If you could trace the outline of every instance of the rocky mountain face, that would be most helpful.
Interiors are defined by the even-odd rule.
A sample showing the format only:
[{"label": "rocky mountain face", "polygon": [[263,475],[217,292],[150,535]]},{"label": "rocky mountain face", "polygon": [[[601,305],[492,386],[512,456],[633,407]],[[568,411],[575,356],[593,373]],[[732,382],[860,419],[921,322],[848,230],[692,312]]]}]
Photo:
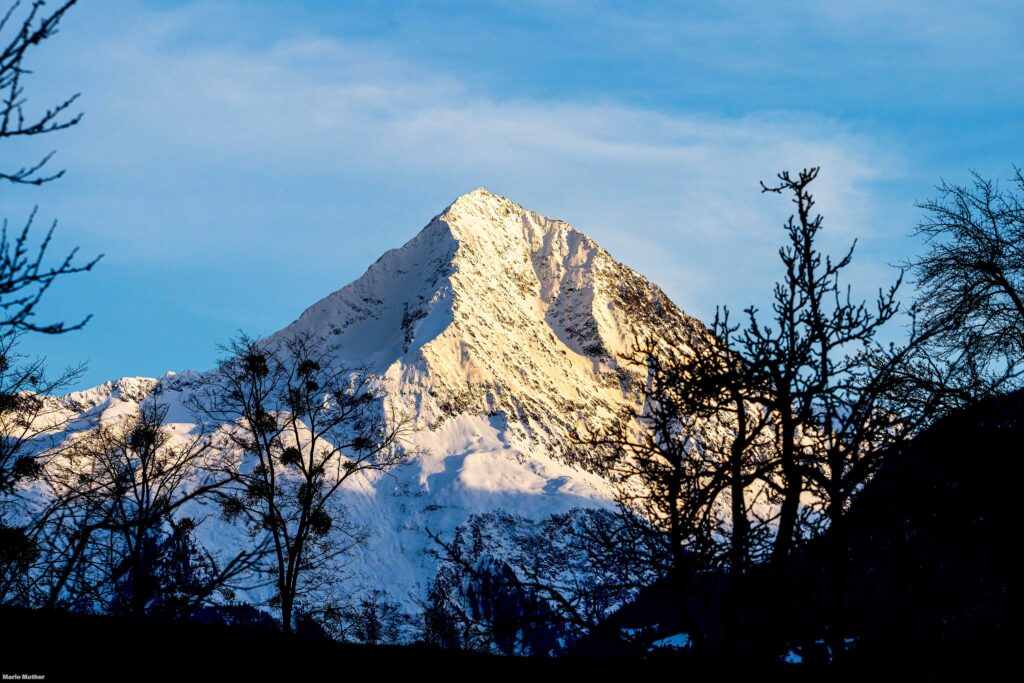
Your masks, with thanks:
[{"label": "rocky mountain face", "polygon": [[580,414],[609,411],[637,397],[637,370],[622,359],[642,338],[663,338],[668,330],[685,331],[687,337],[701,338],[704,327],[681,312],[656,285],[616,261],[595,242],[566,223],[541,216],[481,188],[460,197],[407,244],[382,256],[360,279],[309,307],[298,320],[275,335],[281,338],[301,330],[325,335],[340,346],[350,362],[367,363],[390,382],[394,394],[410,402],[427,425],[461,414],[501,415],[521,435],[547,444]]},{"label": "rocky mountain face", "polygon": [[[611,493],[609,483],[568,463],[561,453],[567,431],[582,417],[607,415],[637,403],[645,372],[626,358],[642,339],[681,339],[683,345],[698,346],[708,338],[705,326],[681,312],[656,285],[616,261],[591,239],[562,221],[545,218],[481,188],[461,196],[402,247],[387,252],[357,280],[311,306],[297,320],[271,337],[277,341],[302,331],[325,337],[350,364],[368,367],[377,374],[391,404],[416,421],[415,447],[423,454],[388,475],[354,478],[343,494],[355,517],[371,528],[374,536],[352,565],[354,586],[380,588],[402,602],[420,595],[433,576],[434,560],[425,552],[431,544],[427,530],[444,536],[472,515],[499,511],[536,519],[575,508],[609,505]],[[59,398],[60,408],[80,423],[95,416],[108,417],[134,410],[147,395],[169,404],[173,428],[187,433],[192,419],[184,405],[196,374],[183,372],[158,379],[128,378]],[[241,543],[240,535],[209,512],[211,519],[202,527],[207,544]]]}]

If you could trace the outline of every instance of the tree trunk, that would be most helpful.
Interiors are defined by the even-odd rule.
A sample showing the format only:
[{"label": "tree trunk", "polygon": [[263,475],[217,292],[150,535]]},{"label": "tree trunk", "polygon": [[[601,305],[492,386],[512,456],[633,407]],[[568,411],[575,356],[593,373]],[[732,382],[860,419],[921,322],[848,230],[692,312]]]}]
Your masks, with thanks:
[{"label": "tree trunk", "polygon": [[294,601],[294,596],[287,590],[282,590],[281,595],[282,623],[282,631],[288,635],[293,631],[292,616]]},{"label": "tree trunk", "polygon": [[743,460],[748,444],[746,440],[746,417],[745,408],[740,401],[737,410],[737,436],[733,439],[730,456],[730,471],[732,532],[731,536],[729,570],[729,583],[725,618],[724,622],[725,634],[725,649],[727,656],[734,659],[741,654],[740,640],[741,634],[740,612],[743,604],[742,587],[746,567],[749,524],[746,511]]},{"label": "tree trunk", "polygon": [[830,502],[829,509],[830,521],[827,565],[829,593],[827,633],[826,638],[832,653],[833,664],[842,658],[845,650],[845,636],[847,557],[847,533],[841,495],[837,492],[833,492],[834,500]]},{"label": "tree trunk", "polygon": [[781,569],[787,564],[792,551],[799,508],[800,495],[803,487],[796,461],[795,432],[792,416],[785,410],[781,422],[781,452],[780,463],[783,476],[783,498],[780,509],[777,532],[772,555],[773,562]]},{"label": "tree trunk", "polygon": [[144,556],[146,552],[145,543],[145,531],[141,530],[134,534],[134,547],[131,558],[131,586],[130,613],[135,617],[144,617],[146,601],[146,570]]}]

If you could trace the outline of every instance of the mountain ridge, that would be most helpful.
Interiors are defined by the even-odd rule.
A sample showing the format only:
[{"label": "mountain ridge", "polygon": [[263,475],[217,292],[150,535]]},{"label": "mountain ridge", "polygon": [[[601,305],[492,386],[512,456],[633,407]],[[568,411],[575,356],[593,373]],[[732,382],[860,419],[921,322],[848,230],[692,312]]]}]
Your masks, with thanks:
[{"label": "mountain ridge", "polygon": [[[599,244],[567,223],[539,215],[482,188],[460,196],[401,247],[387,251],[357,279],[308,307],[295,321],[266,339],[279,342],[296,333],[322,334],[348,364],[367,366],[377,375],[387,401],[413,419],[417,429],[411,446],[419,455],[387,476],[358,476],[344,489],[343,501],[375,534],[354,565],[354,585],[367,589],[403,587],[399,600],[416,600],[430,583],[434,569],[427,530],[446,536],[472,516],[501,511],[536,519],[580,507],[612,506],[613,484],[572,464],[564,451],[569,432],[579,420],[618,413],[626,406],[638,406],[646,369],[631,365],[626,356],[645,338],[693,347],[710,340],[706,327],[677,308],[658,286],[613,259]],[[184,435],[193,422],[185,406],[197,374],[191,371],[157,379],[125,378],[59,399],[71,419],[84,425],[92,417],[108,418],[132,412],[147,394],[169,405],[168,420]],[[203,526],[204,543],[221,546],[242,542],[238,532],[219,521]]]},{"label": "mountain ridge", "polygon": [[536,214],[507,199],[480,188],[457,198],[404,246],[386,252],[358,280],[318,301],[270,339],[280,339],[300,331],[325,334],[351,360],[371,364],[374,370],[401,385],[410,383],[448,403],[463,404],[468,400],[478,413],[505,412],[518,421],[530,422],[530,412],[538,414],[542,422],[592,409],[595,402],[604,410],[613,410],[625,393],[635,399],[638,371],[628,368],[624,358],[644,337],[662,339],[672,330],[692,339],[707,338],[705,327],[679,310],[656,285],[614,260],[599,244],[567,223]]}]

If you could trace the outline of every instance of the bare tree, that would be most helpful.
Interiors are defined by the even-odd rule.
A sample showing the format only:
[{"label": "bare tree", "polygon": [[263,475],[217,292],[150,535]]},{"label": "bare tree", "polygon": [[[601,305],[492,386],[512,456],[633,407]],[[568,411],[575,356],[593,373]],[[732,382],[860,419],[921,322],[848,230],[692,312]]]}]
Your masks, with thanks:
[{"label": "bare tree", "polygon": [[[25,505],[25,500],[17,495],[19,486],[35,479],[42,470],[41,454],[47,451],[38,438],[46,432],[59,430],[60,409],[45,396],[64,390],[81,376],[82,368],[71,368],[55,377],[48,377],[42,360],[26,360],[15,347],[25,331],[58,334],[81,328],[90,318],[68,325],[62,322],[39,323],[35,319],[36,310],[46,292],[59,277],[92,269],[100,258],[79,262],[76,249],[54,263],[49,261],[47,253],[56,224],[52,224],[39,243],[32,239],[37,210],[33,210],[20,230],[10,231],[5,217],[0,228],[0,496],[0,561],[4,600],[9,594],[10,580],[21,578],[24,564],[33,554],[25,525],[33,514]],[[44,3],[38,0],[24,7],[20,1],[10,5],[0,19],[0,141],[44,135],[77,125],[83,115],[70,112],[79,95],[75,94],[36,114],[26,110],[25,79],[31,74],[26,61],[35,48],[56,34],[60,23],[76,1],[69,0],[50,12],[44,11]],[[0,169],[0,183],[41,185],[61,177],[65,171],[48,172],[46,167],[53,155],[52,151],[35,162],[12,169]]]},{"label": "bare tree", "polygon": [[[6,218],[0,231],[0,493],[10,493],[16,484],[39,473],[39,464],[26,449],[41,425],[52,428],[53,405],[41,397],[67,386],[80,376],[81,368],[67,370],[58,377],[47,379],[42,360],[28,361],[15,350],[19,339],[25,331],[58,334],[80,328],[89,318],[68,326],[64,322],[38,323],[34,320],[35,311],[46,291],[61,276],[90,270],[98,261],[99,257],[83,263],[76,262],[77,250],[73,250],[56,264],[46,264],[47,252],[55,225],[51,227],[39,244],[33,247],[30,238],[36,214],[34,210],[20,231],[10,235]],[[34,1],[21,13],[22,2],[14,2],[0,18],[0,141],[43,135],[75,126],[81,119],[81,114],[70,114],[70,109],[79,95],[73,95],[38,114],[27,113],[24,80],[30,73],[25,60],[32,50],[57,33],[60,22],[76,2],[69,0],[47,14],[42,1]],[[41,185],[61,177],[64,172],[45,173],[44,168],[53,155],[53,151],[34,163],[9,171],[0,170],[0,182]]]},{"label": "bare tree", "polygon": [[697,648],[719,648],[721,635],[701,633],[707,621],[701,614],[710,606],[692,598],[708,589],[703,583],[712,571],[726,570],[730,580],[724,608],[725,648],[736,651],[744,576],[751,563],[764,557],[769,537],[769,487],[764,483],[775,463],[772,449],[764,443],[771,415],[765,406],[764,389],[744,358],[731,348],[736,327],[730,325],[727,312],[717,317],[710,332],[699,344],[669,339],[649,339],[634,352],[630,362],[645,369],[647,376],[640,406],[625,411],[615,420],[589,426],[572,438],[589,453],[586,461],[616,482],[621,521],[635,528],[628,536],[645,535],[644,543],[624,543],[617,555],[641,553],[630,561],[643,560],[673,588],[670,592]]},{"label": "bare tree", "polygon": [[44,361],[37,359],[27,359],[16,352],[16,336],[0,337],[0,436],[0,494],[12,494],[21,483],[35,479],[41,472],[50,443],[47,437],[60,429],[67,419],[59,403],[50,397],[68,386],[81,376],[82,368],[72,368],[55,377],[47,377]]},{"label": "bare tree", "polygon": [[770,437],[771,430],[776,427],[774,413],[770,410],[772,392],[763,375],[757,371],[757,359],[746,358],[736,350],[738,325],[730,325],[728,308],[718,311],[710,329],[716,340],[682,357],[669,356],[649,366],[675,387],[680,400],[679,409],[703,422],[703,464],[706,495],[692,502],[719,516],[719,529],[715,536],[717,550],[710,566],[727,570],[728,584],[723,606],[723,646],[729,657],[738,658],[744,649],[740,643],[744,636],[740,624],[747,604],[746,577],[749,568],[767,557],[770,545],[772,488],[775,484],[778,459]]},{"label": "bare tree", "polygon": [[[772,310],[767,322],[756,308],[747,308],[743,325],[730,325],[727,310],[715,319],[707,344],[664,344],[652,339],[632,360],[648,370],[642,406],[576,440],[592,448],[591,458],[619,484],[621,503],[649,528],[654,546],[661,541],[665,575],[686,578],[701,572],[727,570],[729,588],[723,602],[726,650],[741,651],[745,568],[769,559],[779,581],[779,608],[791,607],[784,586],[790,586],[791,561],[799,542],[820,535],[828,581],[827,638],[836,653],[842,648],[847,555],[846,516],[850,506],[892,446],[921,429],[936,405],[935,395],[924,390],[902,393],[936,327],[913,324],[908,341],[900,346],[880,344],[877,333],[897,315],[900,276],[871,303],[856,301],[842,279],[855,247],[835,261],[817,248],[824,218],[816,212],[810,188],[819,171],[813,167],[796,174],[780,173],[778,185],[763,188],[764,192],[790,195],[797,208],[785,225],[787,240],[779,251],[785,274],[774,288]],[[676,601],[683,606],[695,591],[677,578]],[[698,615],[688,614],[697,647],[705,648]]]},{"label": "bare tree", "polygon": [[922,338],[914,336],[906,347],[886,349],[876,341],[877,334],[900,310],[896,295],[903,276],[888,288],[881,288],[873,305],[853,300],[849,287],[842,284],[843,272],[851,262],[855,244],[837,261],[817,250],[817,239],[823,227],[823,217],[814,211],[815,203],[809,188],[818,175],[817,167],[796,174],[779,173],[777,186],[762,186],[765,192],[790,195],[797,209],[786,224],[788,243],[778,252],[785,268],[785,278],[776,285],[771,324],[763,324],[755,308],[748,309],[748,323],[742,331],[742,353],[766,385],[777,431],[777,444],[782,478],[780,511],[774,550],[775,563],[782,569],[801,533],[797,525],[801,509],[809,522],[819,521],[818,529],[827,528],[827,570],[831,584],[827,635],[834,652],[842,650],[847,550],[845,519],[850,502],[872,474],[891,439],[908,433],[897,414],[890,411],[884,399],[894,373]]},{"label": "bare tree", "polygon": [[613,613],[636,598],[640,591],[664,577],[664,568],[650,557],[661,553],[661,548],[644,547],[650,531],[638,523],[634,512],[578,508],[537,521],[498,511],[469,517],[447,541],[427,530],[435,545],[427,551],[438,560],[437,574],[422,608],[424,640],[449,648],[546,657],[567,651],[583,636],[598,638],[604,643],[631,650],[637,645],[630,636],[606,622]]},{"label": "bare tree", "polygon": [[[809,189],[819,172],[814,167],[795,175],[780,173],[778,185],[763,188],[765,192],[791,195],[796,209],[785,225],[787,241],[779,251],[785,275],[775,286],[770,320],[765,322],[757,309],[747,308],[745,325],[730,325],[727,310],[713,324],[713,342],[681,355],[653,342],[644,351],[649,376],[642,409],[620,421],[617,428],[598,430],[589,441],[604,448],[602,458],[625,486],[624,502],[665,539],[673,573],[685,577],[684,562],[703,568],[728,568],[731,586],[724,605],[726,647],[735,650],[740,636],[743,575],[748,564],[770,558],[783,578],[798,541],[810,535],[827,536],[827,571],[831,584],[828,623],[830,644],[841,646],[847,546],[844,523],[850,503],[875,470],[888,445],[913,431],[898,411],[892,387],[924,336],[916,333],[904,347],[886,347],[876,341],[877,332],[897,315],[899,278],[870,304],[855,301],[841,278],[852,259],[853,246],[838,261],[820,252],[817,245],[823,224]],[[630,431],[631,421],[645,429]]]},{"label": "bare tree", "polygon": [[113,613],[185,616],[219,590],[227,588],[258,557],[258,548],[244,549],[222,563],[195,540],[195,529],[202,521],[197,504],[205,501],[228,481],[211,460],[219,456],[204,434],[181,433],[166,424],[167,406],[148,398],[140,406],[138,414],[103,421],[84,433],[74,435],[46,467],[52,502],[35,526],[42,551],[38,582],[45,606],[77,606],[88,603]]},{"label": "bare tree", "polygon": [[851,263],[855,244],[837,261],[819,251],[816,241],[823,227],[822,215],[814,213],[814,200],[808,188],[817,177],[819,168],[803,169],[795,178],[788,172],[779,173],[779,185],[762,187],[765,192],[791,195],[797,210],[786,223],[787,243],[778,251],[786,272],[782,281],[776,284],[770,325],[763,323],[756,308],[747,309],[748,321],[738,336],[737,348],[756,376],[768,389],[765,396],[774,415],[781,481],[778,527],[773,553],[778,562],[788,557],[798,536],[797,527],[802,495],[809,475],[828,470],[830,464],[837,468],[829,477],[843,477],[839,460],[820,464],[808,442],[810,434],[822,435],[827,442],[835,435],[835,425],[849,416],[848,407],[841,407],[839,395],[850,386],[851,379],[861,371],[861,350],[872,345],[878,330],[894,317],[900,307],[895,296],[901,280],[886,290],[880,290],[874,306],[852,301],[849,289],[841,284],[842,271]]},{"label": "bare tree", "polygon": [[[22,2],[14,2],[0,20],[0,37],[13,27],[13,34],[0,43],[0,91],[5,93],[0,104],[0,139],[40,135],[68,128],[77,124],[82,119],[82,113],[70,114],[69,110],[80,95],[75,94],[39,114],[26,116],[23,78],[31,73],[24,64],[27,53],[33,48],[57,33],[60,22],[78,0],[68,0],[51,13],[42,12],[45,2],[35,0],[29,6],[28,12],[17,24],[13,23]],[[15,183],[40,185],[63,176],[63,170],[48,174],[40,174],[55,152],[51,152],[36,163],[11,171],[0,173],[0,180]]]},{"label": "bare tree", "polygon": [[649,572],[668,585],[674,604],[698,648],[704,645],[698,617],[689,601],[696,576],[715,565],[719,552],[724,514],[720,504],[728,485],[717,439],[711,435],[714,428],[694,410],[692,388],[688,383],[684,355],[658,340],[649,340],[635,352],[631,362],[645,369],[647,376],[639,406],[624,408],[615,419],[581,425],[570,437],[584,455],[584,463],[608,477],[616,486],[616,499],[620,506],[620,520],[630,527],[628,535],[645,539],[639,543],[624,544],[619,550],[620,558],[637,550],[641,553],[627,561],[647,563]]},{"label": "bare tree", "polygon": [[[272,578],[285,632],[293,629],[293,612],[305,598],[329,588],[339,578],[335,570],[346,555],[365,540],[368,532],[352,520],[337,496],[349,479],[361,473],[390,471],[411,455],[404,442],[410,431],[410,421],[395,412],[385,410],[372,373],[349,368],[316,337],[299,335],[282,342],[259,342],[242,335],[227,347],[228,355],[195,394],[192,407],[197,416],[211,426],[220,426],[225,449],[236,454],[229,471],[233,484],[219,494],[223,515],[244,525],[255,540],[266,538],[270,549],[266,571]],[[310,604],[305,611],[316,611]]]},{"label": "bare tree", "polygon": [[13,238],[8,232],[7,219],[4,219],[0,231],[0,336],[10,336],[19,331],[30,331],[48,334],[60,334],[82,328],[92,316],[87,316],[79,322],[69,325],[62,322],[38,323],[33,320],[37,308],[47,290],[60,276],[89,271],[100,261],[101,255],[83,263],[76,262],[77,249],[72,250],[57,264],[45,264],[46,255],[56,223],[52,224],[40,244],[35,247],[30,247],[30,235],[36,214],[34,210],[21,229]]},{"label": "bare tree", "polygon": [[40,477],[69,418],[68,413],[52,395],[64,390],[81,376],[82,368],[69,368],[57,376],[48,376],[42,359],[28,359],[17,353],[18,335],[0,336],[0,604],[21,598],[28,576],[28,567],[39,557],[32,521],[40,511],[40,502],[29,489]]},{"label": "bare tree", "polygon": [[[33,49],[56,34],[60,23],[77,0],[66,1],[50,13],[44,11],[44,3],[38,0],[29,5],[26,13],[20,14],[21,2],[14,2],[0,20],[0,125],[0,140],[39,136],[69,128],[81,122],[82,113],[72,114],[70,109],[79,97],[75,94],[37,114],[27,113],[24,80],[31,72],[26,65],[26,59]],[[33,318],[37,307],[45,293],[55,280],[65,275],[91,270],[100,257],[84,262],[76,262],[77,250],[73,250],[57,263],[47,264],[47,252],[56,223],[52,225],[38,245],[32,246],[30,237],[36,214],[34,210],[20,230],[10,235],[6,218],[0,233],[0,335],[8,335],[24,329],[53,335],[80,328],[89,318],[69,326],[61,322],[36,323]],[[46,167],[55,152],[50,152],[36,162],[10,170],[0,170],[0,182],[39,185],[61,178],[65,171],[47,172]]]},{"label": "bare tree", "polygon": [[347,604],[328,613],[326,621],[333,636],[342,641],[355,642],[369,645],[396,644],[403,641],[413,622],[412,618],[404,612],[400,603],[390,599],[385,590],[373,589],[363,593]]},{"label": "bare tree", "polygon": [[1024,367],[1024,184],[1024,174],[1017,168],[1008,190],[975,174],[970,185],[939,184],[937,198],[917,205],[927,213],[915,232],[926,241],[927,253],[906,263],[915,276],[922,328],[935,331],[925,355],[919,354],[918,374],[932,379],[931,390],[943,390],[962,404],[995,392],[1020,387],[1020,374]]}]

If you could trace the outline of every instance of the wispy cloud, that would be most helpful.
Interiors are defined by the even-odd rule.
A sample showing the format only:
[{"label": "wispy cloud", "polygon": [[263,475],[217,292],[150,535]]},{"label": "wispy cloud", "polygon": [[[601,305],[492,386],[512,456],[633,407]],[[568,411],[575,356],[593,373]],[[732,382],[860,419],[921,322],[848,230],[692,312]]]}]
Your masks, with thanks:
[{"label": "wispy cloud", "polygon": [[[633,106],[618,101],[523,97],[476,89],[456,74],[430,69],[372,45],[318,35],[283,37],[258,46],[197,34],[213,10],[224,25],[234,25],[223,9],[189,5],[173,11],[134,10],[120,20],[127,30],[105,35],[78,35],[72,43],[80,57],[67,77],[88,94],[88,122],[65,143],[64,161],[75,173],[57,194],[56,209],[77,219],[79,243],[111,254],[111,267],[129,274],[142,269],[173,270],[177,262],[208,271],[190,284],[197,317],[225,310],[226,323],[266,332],[288,322],[306,303],[356,277],[377,254],[401,243],[456,195],[482,184],[535,210],[567,220],[587,232],[630,265],[662,284],[684,309],[707,317],[718,303],[758,302],[776,272],[774,255],[789,206],[781,199],[760,196],[758,182],[785,168],[823,165],[818,197],[837,248],[856,235],[880,238],[874,187],[903,171],[900,145],[813,113],[775,110],[730,117]],[[239,302],[235,282],[249,280],[254,303]],[[868,269],[861,272],[868,282],[889,273]],[[123,321],[109,319],[112,337]]]},{"label": "wispy cloud", "polygon": [[[388,186],[395,202],[428,203],[437,210],[456,193],[485,182],[516,199],[601,231],[639,265],[648,260],[632,241],[662,242],[683,251],[746,242],[775,244],[765,200],[758,195],[758,179],[770,179],[777,170],[816,163],[826,168],[818,193],[840,233],[863,234],[870,229],[870,185],[899,169],[898,151],[831,120],[795,112],[763,112],[737,118],[673,114],[608,102],[538,101],[509,94],[500,100],[473,92],[452,75],[429,72],[362,47],[327,38],[284,40],[258,50],[213,44],[181,46],[192,24],[174,15],[159,22],[147,16],[129,40],[105,39],[95,58],[90,91],[105,90],[90,112],[92,135],[77,142],[74,162],[88,164],[90,174],[120,173],[121,186],[110,191],[161,200],[174,185],[223,187],[228,194],[198,200],[218,213],[245,208],[239,193],[275,197],[293,208],[295,188],[310,187],[303,201],[313,213],[323,195],[320,179],[336,179],[335,192],[347,198],[350,179]],[[194,225],[175,225],[174,232],[196,238],[181,248],[199,250],[236,241],[235,225],[213,232],[201,221]],[[300,216],[288,211],[249,228],[249,239],[273,239],[282,220],[309,240],[326,236],[305,231]],[[363,207],[356,211],[386,216],[390,207]],[[143,251],[150,240],[144,231],[132,230]],[[417,226],[401,225],[387,236],[406,234]],[[342,213],[334,226],[353,228]],[[672,273],[651,273],[655,278],[673,280]],[[178,200],[197,201],[184,191]]]}]

